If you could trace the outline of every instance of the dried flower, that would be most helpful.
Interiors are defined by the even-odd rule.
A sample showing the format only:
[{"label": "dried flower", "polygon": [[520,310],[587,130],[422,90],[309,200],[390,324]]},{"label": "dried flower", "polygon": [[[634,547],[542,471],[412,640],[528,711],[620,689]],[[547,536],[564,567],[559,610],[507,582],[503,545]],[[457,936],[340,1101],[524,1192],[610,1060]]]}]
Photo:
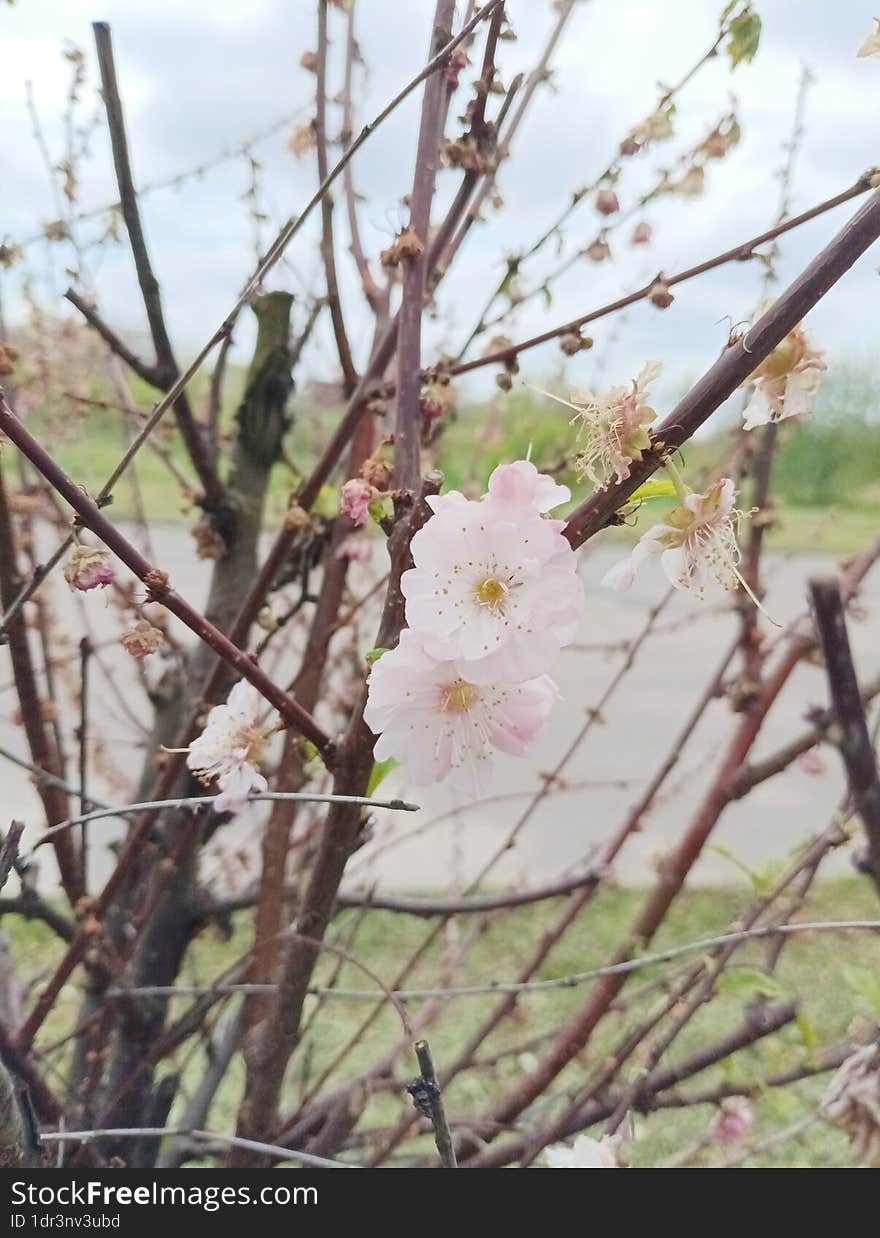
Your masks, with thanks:
[{"label": "dried flower", "polygon": [[199,559],[208,560],[219,560],[225,557],[227,550],[226,544],[213,522],[208,517],[204,517],[192,528],[191,533],[196,545],[196,554]]},{"label": "dried flower", "polygon": [[127,652],[136,660],[140,660],[156,652],[164,642],[164,637],[162,632],[145,619],[140,619],[129,629],[124,632],[121,637],[121,643]]},{"label": "dried flower", "polygon": [[318,59],[316,52],[307,49],[302,55],[299,62],[300,67],[308,72],[317,73]]},{"label": "dried flower", "polygon": [[702,597],[707,580],[714,579],[724,590],[732,590],[744,582],[738,568],[740,554],[736,535],[743,515],[734,505],[737,492],[732,480],[723,477],[703,494],[691,493],[658,524],[647,530],[628,557],[610,569],[601,581],[602,585],[620,591],[631,587],[638,569],[649,558],[658,557],[667,578],[676,589],[689,589]]},{"label": "dried flower", "polygon": [[14,364],[17,360],[19,356],[18,350],[12,345],[0,340],[0,377],[8,376],[12,374],[14,369]]},{"label": "dried flower", "polygon": [[685,197],[697,197],[703,195],[705,188],[705,171],[701,165],[693,165],[677,180],[666,180],[662,186],[662,192]]},{"label": "dried flower", "polygon": [[880,56],[880,19],[875,19],[876,23],[876,29],[864,41],[860,46],[857,53],[857,58],[863,58]]},{"label": "dried flower", "polygon": [[311,517],[307,511],[300,505],[295,495],[291,495],[289,499],[284,523],[286,528],[292,530],[301,530],[308,527],[311,523]]},{"label": "dried flower", "polygon": [[427,377],[420,391],[420,398],[421,410],[424,418],[429,421],[437,419],[445,415],[455,408],[457,399],[455,387],[451,380],[449,375],[441,371],[432,373]]},{"label": "dried flower", "polygon": [[424,245],[414,228],[410,225],[399,232],[391,246],[380,253],[380,260],[383,267],[390,269],[396,268],[403,261],[412,261],[421,255],[424,249]]},{"label": "dried flower", "polygon": [[823,372],[827,369],[822,352],[811,345],[809,338],[799,323],[764,360],[745,382],[755,390],[744,412],[744,428],[748,430],[760,425],[779,421],[809,412]]},{"label": "dried flower", "polygon": [[186,765],[200,781],[208,785],[216,779],[220,792],[214,802],[215,812],[239,812],[244,807],[251,791],[264,792],[268,785],[265,777],[259,773],[257,766],[262,759],[274,725],[259,721],[262,699],[257,691],[249,682],[242,680],[233,687],[226,702],[211,709],[203,732],[189,747]]},{"label": "dried flower", "polygon": [[599,395],[586,390],[572,393],[571,401],[559,401],[577,413],[572,422],[578,424],[580,447],[576,462],[579,478],[587,477],[594,485],[604,486],[614,477],[620,482],[629,477],[631,462],[642,459],[642,454],[650,445],[649,427],[656,418],[656,412],[646,401],[649,386],[658,376],[662,368],[659,362],[652,361],[645,364],[636,379],[628,386],[616,386]]},{"label": "dried flower", "polygon": [[548,1168],[619,1168],[616,1152],[618,1140],[613,1137],[603,1137],[600,1141],[584,1134],[577,1137],[572,1147],[563,1144],[546,1148],[544,1155]]},{"label": "dried flower", "polygon": [[107,551],[77,544],[63,570],[65,578],[71,589],[85,592],[99,587],[104,588],[113,581],[115,573],[111,556]]},{"label": "dried flower", "polygon": [[426,651],[424,635],[405,628],[396,649],[387,652],[372,666],[364,719],[378,739],[373,753],[377,762],[393,758],[403,767],[404,776],[416,786],[448,779],[451,787],[470,797],[484,793],[491,770],[494,750],[521,756],[543,726],[558,695],[552,681],[546,675],[516,683],[472,681],[470,664],[452,659],[437,659]]},{"label": "dried flower", "polygon": [[658,109],[632,130],[631,139],[641,146],[651,142],[665,141],[674,137],[674,129],[672,121],[675,106],[668,106],[662,109]]},{"label": "dried flower", "polygon": [[880,1044],[874,1043],[859,1048],[847,1058],[831,1080],[822,1102],[822,1114],[828,1121],[844,1130],[852,1141],[854,1158],[867,1167],[880,1168]]},{"label": "dried flower", "polygon": [[381,446],[362,464],[360,472],[361,476],[364,481],[377,491],[382,492],[388,491],[393,483],[394,475],[392,464],[381,455],[382,448]]},{"label": "dried flower", "polygon": [[294,157],[299,159],[316,147],[316,135],[312,124],[298,124],[293,127],[288,138],[287,147]]},{"label": "dried flower", "polygon": [[371,485],[362,478],[352,478],[343,485],[341,492],[341,514],[349,519],[356,528],[364,525],[369,515],[369,507],[373,500],[376,493]]}]

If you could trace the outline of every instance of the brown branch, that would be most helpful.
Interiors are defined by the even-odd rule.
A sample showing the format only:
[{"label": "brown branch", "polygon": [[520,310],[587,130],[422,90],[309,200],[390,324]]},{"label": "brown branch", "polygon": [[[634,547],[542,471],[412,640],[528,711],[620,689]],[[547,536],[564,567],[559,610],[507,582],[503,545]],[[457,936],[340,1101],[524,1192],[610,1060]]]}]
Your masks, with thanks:
[{"label": "brown branch", "polygon": [[431,1053],[427,1040],[421,1040],[414,1045],[421,1073],[420,1077],[411,1084],[408,1089],[419,1112],[429,1116],[433,1129],[436,1146],[444,1168],[458,1168],[454,1145],[444,1108],[441,1090],[437,1082]]},{"label": "brown branch", "polygon": [[[166,574],[156,569],[116,528],[101,511],[60,468],[37,441],[31,436],[0,394],[0,428],[76,512],[84,526],[89,528],[148,588],[153,596],[175,615],[230,666],[251,683],[278,711],[283,719],[312,742],[330,759],[332,746],[330,739],[308,714],[280,688],[243,652],[170,587]],[[35,755],[36,764],[47,764]]]},{"label": "brown branch", "polygon": [[[157,387],[167,390],[178,380],[179,372],[164,319],[158,281],[153,271],[142,226],[131,169],[123,110],[116,75],[110,27],[107,22],[94,22],[93,30],[121,207],[127,230],[156,355]],[[173,405],[176,419],[194,467],[203,486],[205,503],[208,508],[219,512],[225,510],[225,490],[216,471],[200,427],[196,423],[185,391],[181,389],[174,397]],[[103,338],[113,347],[113,338],[102,332]]]},{"label": "brown branch", "polygon": [[145,382],[151,386],[161,388],[164,384],[165,375],[157,365],[150,365],[132,351],[103,319],[92,302],[79,294],[72,286],[65,293],[65,299],[70,302],[101,337],[115,355],[119,357],[127,366]]},{"label": "brown branch", "polygon": [[24,826],[22,822],[13,820],[10,824],[9,828],[0,842],[0,891],[4,888],[18,855],[18,850],[21,837],[24,831]]},{"label": "brown branch", "polygon": [[[403,286],[397,333],[397,403],[394,450],[395,483],[398,488],[413,490],[417,485],[420,471],[421,322],[425,299],[428,237],[448,90],[443,78],[438,75],[427,81],[423,97],[408,230],[422,247],[417,254],[403,259]],[[454,0],[437,0],[431,46],[434,53],[448,41],[455,9]],[[503,11],[502,3],[491,16],[494,27]]]},{"label": "brown branch", "polygon": [[876,886],[880,891],[880,781],[875,754],[868,729],[863,702],[856,675],[848,636],[843,602],[838,581],[833,578],[811,580],[810,591],[814,616],[825,660],[826,671],[837,725],[832,733],[844,764],[854,805],[861,817],[867,838],[870,871]]},{"label": "brown branch", "polygon": [[[52,776],[36,783],[49,827],[68,817],[68,798],[63,788],[57,752],[43,715],[42,704],[24,617],[20,611],[8,625],[6,635],[22,721],[32,763]],[[16,565],[15,533],[2,469],[0,469],[0,602],[7,611],[20,591]],[[57,839],[54,848],[64,890],[72,905],[82,893],[79,862],[73,840],[69,836]]]},{"label": "brown branch", "polygon": [[[340,299],[335,258],[333,226],[333,198],[329,191],[321,199],[322,234],[320,247],[327,288],[327,301],[343,378],[343,387],[346,395],[350,395],[357,383],[358,376],[353,362]],[[327,0],[318,0],[318,42],[316,76],[316,111],[314,124],[319,182],[326,182],[329,172],[326,109],[326,87],[328,42],[327,27]]]},{"label": "brown branch", "polygon": [[[758,246],[803,224],[870,190],[870,174],[865,174],[850,188],[804,212],[704,262],[664,278],[669,287],[686,281],[730,262],[749,260]],[[577,318],[533,337],[469,362],[463,362],[451,367],[450,374],[457,375],[490,365],[501,365],[516,358],[522,353],[567,333],[576,332],[586,325],[645,299],[651,294],[655,280],[641,288]]]},{"label": "brown branch", "polygon": [[783,338],[828,291],[880,235],[880,193],[873,193],[869,200],[744,336],[728,346],[718,360],[690,390],[653,434],[654,449],[645,453],[643,460],[634,464],[629,477],[623,482],[615,483],[596,493],[571,514],[564,534],[576,548],[606,525],[629,496],[660,467],[668,454],[679,448],[744,381]]}]

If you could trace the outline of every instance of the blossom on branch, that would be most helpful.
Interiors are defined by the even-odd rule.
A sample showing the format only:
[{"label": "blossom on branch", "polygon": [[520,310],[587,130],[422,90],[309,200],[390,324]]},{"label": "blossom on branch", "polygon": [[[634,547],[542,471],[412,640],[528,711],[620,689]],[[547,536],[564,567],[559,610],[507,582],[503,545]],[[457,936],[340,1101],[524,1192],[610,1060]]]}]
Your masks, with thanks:
[{"label": "blossom on branch", "polygon": [[744,514],[735,508],[736,491],[732,479],[722,478],[702,494],[687,494],[682,503],[669,512],[664,521],[647,530],[628,557],[611,568],[602,579],[602,585],[620,591],[630,588],[640,566],[649,559],[658,557],[666,577],[676,589],[688,589],[701,596],[708,581],[713,580],[725,590],[733,590],[743,582],[738,567],[740,555],[736,534]]},{"label": "blossom on branch", "polygon": [[827,369],[822,352],[811,345],[809,338],[801,325],[797,325],[764,360],[745,382],[754,388],[752,397],[744,411],[744,429],[749,430],[761,425],[779,421],[809,412],[823,372]]},{"label": "blossom on branch", "polygon": [[216,779],[219,791],[213,806],[216,812],[239,812],[244,808],[250,792],[267,790],[267,780],[256,768],[264,755],[268,741],[275,727],[274,720],[260,722],[262,699],[256,688],[242,679],[232,689],[226,702],[211,709],[203,732],[189,747],[186,765],[206,786]]},{"label": "blossom on branch", "polygon": [[616,386],[600,394],[587,391],[574,392],[570,401],[560,401],[576,413],[571,424],[577,423],[580,446],[576,461],[579,478],[588,478],[594,485],[605,486],[614,478],[621,482],[629,477],[631,462],[642,459],[642,454],[650,445],[649,426],[656,420],[656,412],[646,401],[649,386],[658,376],[661,370],[660,362],[652,361],[646,363],[630,386]]},{"label": "blossom on branch", "polygon": [[372,667],[364,719],[372,731],[380,736],[373,751],[376,761],[396,760],[411,783],[421,786],[448,778],[451,786],[466,795],[477,796],[486,792],[495,750],[521,756],[541,730],[558,695],[552,680],[546,674],[520,682],[486,681],[482,667],[462,660],[437,658],[428,652],[423,634],[405,628],[396,648],[383,654]]},{"label": "blossom on branch", "polygon": [[[539,479],[539,475],[503,473],[491,483],[494,489],[481,501],[469,501],[456,492],[427,500],[435,514],[413,538],[411,548],[415,566],[400,578],[408,624],[424,635],[429,653],[439,658],[478,661],[487,680],[530,678],[546,671],[562,647],[572,639],[583,609],[583,594],[570,544],[562,535],[563,522],[542,518],[537,507],[560,499],[546,489],[553,479]],[[519,484],[522,488],[517,497],[511,497]]]}]

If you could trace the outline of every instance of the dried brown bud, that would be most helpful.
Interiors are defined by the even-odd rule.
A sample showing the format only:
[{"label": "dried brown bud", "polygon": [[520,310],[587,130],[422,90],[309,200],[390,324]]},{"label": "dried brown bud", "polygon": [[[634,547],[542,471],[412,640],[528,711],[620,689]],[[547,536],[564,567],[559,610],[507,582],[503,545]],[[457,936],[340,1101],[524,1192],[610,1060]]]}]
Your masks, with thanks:
[{"label": "dried brown bud", "polygon": [[312,73],[317,73],[318,59],[316,52],[307,49],[302,55],[299,62],[301,68]]},{"label": "dried brown bud", "polygon": [[665,278],[661,274],[654,282],[651,287],[648,298],[653,305],[661,309],[666,309],[673,303],[674,297]]},{"label": "dried brown bud", "polygon": [[559,342],[561,350],[568,356],[576,355],[578,352],[588,350],[593,347],[593,341],[591,337],[585,337],[578,331],[569,331],[560,336]]},{"label": "dried brown bud", "polygon": [[387,249],[381,251],[380,258],[382,266],[388,269],[396,268],[403,261],[413,261],[421,255],[424,249],[424,245],[414,228],[410,225],[399,232],[393,244]]},{"label": "dried brown bud", "polygon": [[289,530],[300,530],[308,527],[311,522],[311,518],[308,512],[300,506],[296,496],[291,495],[288,503],[288,507],[285,519],[285,527]]},{"label": "dried brown bud", "polygon": [[375,489],[381,492],[387,492],[393,483],[394,472],[391,464],[379,454],[382,449],[380,446],[363,464],[360,471],[361,478]]},{"label": "dried brown bud", "polygon": [[610,248],[606,241],[601,239],[596,239],[585,251],[586,256],[590,258],[593,262],[600,263],[610,258],[611,254]]},{"label": "dried brown bud", "polygon": [[162,632],[145,619],[140,619],[133,627],[125,631],[121,637],[121,644],[130,655],[137,660],[141,660],[157,651],[164,642],[164,637]]},{"label": "dried brown bud", "polygon": [[451,86],[455,87],[458,85],[460,73],[469,64],[469,58],[463,47],[458,47],[449,56],[443,71],[444,78]]},{"label": "dried brown bud", "polygon": [[210,560],[219,560],[225,557],[227,550],[226,544],[214,526],[207,518],[203,518],[190,532],[196,543],[196,554],[199,559]]},{"label": "dried brown bud", "polygon": [[19,355],[17,349],[10,345],[0,340],[0,376],[8,376],[13,373],[14,365]]},{"label": "dried brown bud", "polygon": [[297,160],[316,147],[316,135],[311,124],[298,124],[291,130],[287,144],[288,149]]},{"label": "dried brown bud", "polygon": [[653,236],[651,225],[644,221],[636,225],[630,238],[630,243],[635,246],[649,244]]},{"label": "dried brown bud", "polygon": [[641,149],[640,144],[633,136],[629,136],[620,143],[619,150],[620,155],[624,157],[629,157],[635,155]]},{"label": "dried brown bud", "polygon": [[153,569],[144,576],[144,582],[147,587],[152,598],[158,600],[168,593],[170,588],[169,574],[159,569]]},{"label": "dried brown bud", "polygon": [[498,373],[495,377],[496,384],[501,390],[506,392],[511,390],[512,386],[512,378],[509,372],[505,370]]}]

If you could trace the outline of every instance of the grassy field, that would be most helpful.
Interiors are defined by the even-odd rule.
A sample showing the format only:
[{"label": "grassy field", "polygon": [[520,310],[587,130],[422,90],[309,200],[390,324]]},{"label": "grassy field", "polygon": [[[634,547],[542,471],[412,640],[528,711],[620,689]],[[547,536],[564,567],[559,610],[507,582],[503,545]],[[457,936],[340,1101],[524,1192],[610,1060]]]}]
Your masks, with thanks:
[{"label": "grassy field", "polygon": [[[819,551],[842,556],[860,549],[880,528],[880,386],[867,362],[839,364],[821,387],[815,417],[796,425],[784,425],[774,464],[774,495],[777,519],[768,534],[768,547],[784,552]],[[589,493],[576,479],[571,464],[576,441],[567,409],[523,388],[504,398],[502,423],[497,409],[466,408],[444,428],[434,454],[449,487],[479,494],[494,464],[531,454],[533,460],[571,485],[576,503]],[[48,420],[38,412],[32,419],[33,431],[54,445],[60,463],[76,481],[95,493],[111,472],[123,449],[123,429],[115,413],[74,408]],[[121,480],[113,498],[119,517],[131,517],[141,505],[151,520],[193,522],[194,515],[167,466],[148,446],[141,451],[130,474]],[[317,416],[301,396],[293,402],[293,425],[286,447],[286,460],[274,472],[270,497],[270,520],[280,520],[289,494],[314,463],[340,412],[323,409]],[[694,487],[723,473],[732,448],[731,434],[723,432],[688,444],[684,459],[687,477]],[[160,428],[159,439],[178,472],[195,486],[195,480],[170,418]],[[631,541],[664,511],[664,501],[656,500],[646,507],[636,527],[615,531],[615,537]],[[339,498],[335,487],[328,487],[318,506],[331,515]],[[136,383],[135,397],[142,407],[150,407],[151,392]],[[6,451],[2,465],[11,472],[16,467],[14,452]],[[231,373],[230,400],[243,378],[239,372]],[[197,407],[202,402],[198,382],[193,397]],[[231,430],[231,407],[223,423]]]},{"label": "grassy field", "polygon": [[[880,1010],[859,995],[859,977],[876,977],[880,968],[880,935],[814,933],[789,939],[776,974],[776,997],[799,994],[803,1018],[725,1064],[697,1076],[689,1086],[701,1088],[723,1080],[750,1081],[808,1061],[815,1048],[843,1034],[856,1021],[880,1018]],[[538,974],[543,979],[600,966],[620,940],[643,896],[638,890],[606,889],[595,899]],[[496,919],[477,940],[455,984],[507,979],[557,911],[558,906],[523,909]],[[337,998],[322,1012],[294,1060],[286,1091],[290,1105],[313,1082],[371,1007]],[[722,931],[749,900],[747,887],[687,891],[678,901],[655,944],[658,949]],[[630,1156],[634,1166],[658,1166],[699,1140],[715,1110],[704,1106],[684,1110],[668,1109],[637,1120]],[[667,1059],[675,1062],[739,1024],[754,990],[745,967],[760,968],[766,951],[757,942],[735,956],[743,984],[731,983],[689,1026]],[[427,930],[423,921],[376,911],[363,917],[351,949],[388,983]],[[521,999],[516,1020],[508,1020],[487,1046],[487,1054],[537,1041],[531,1052],[540,1053],[540,1039],[583,1000],[584,989],[533,994]],[[818,1120],[800,1137],[756,1153],[746,1164],[779,1167],[842,1167],[850,1164],[845,1136]],[[826,1082],[824,1078],[762,1093],[755,1101],[757,1119],[750,1140],[761,1141],[811,1114]],[[480,1113],[529,1066],[528,1058],[519,1052],[491,1068],[463,1075],[447,1092],[450,1116]],[[820,885],[801,914],[804,919],[880,918],[877,896],[868,882],[854,877]],[[580,1086],[631,1020],[649,1008],[650,995],[637,996],[647,980],[661,975],[657,965],[631,980],[632,1006],[602,1023],[602,1034],[557,1081],[564,1087]],[[239,917],[230,939],[206,931],[191,953],[180,983],[206,984],[249,946],[246,918]],[[448,1002],[442,1019],[429,1030],[435,1060],[448,1062],[491,1007],[492,998],[478,997]],[[6,919],[21,976],[43,977],[60,949],[45,929]],[[388,1006],[347,1062],[349,1075],[389,1050],[402,1034],[398,1016]],[[399,1091],[374,1094],[362,1121],[364,1128],[387,1123],[399,1116],[402,1090],[414,1070],[406,1057],[398,1066]],[[241,1063],[235,1061],[214,1107],[209,1125],[216,1130],[232,1129],[241,1087]],[[45,1045],[70,1029],[79,999],[78,986],[70,983],[42,1038]],[[430,952],[408,984],[435,984],[442,973],[442,950]],[[201,1050],[181,1052],[175,1065],[190,1086],[198,1079],[204,1063]],[[363,973],[346,964],[338,980],[339,987],[367,987]],[[739,1150],[729,1148],[702,1153],[695,1164],[708,1165]],[[336,922],[342,939],[346,938],[350,912]],[[174,1000],[173,1011],[181,1013],[188,999]],[[324,963],[319,979],[326,979],[333,962]]]}]

